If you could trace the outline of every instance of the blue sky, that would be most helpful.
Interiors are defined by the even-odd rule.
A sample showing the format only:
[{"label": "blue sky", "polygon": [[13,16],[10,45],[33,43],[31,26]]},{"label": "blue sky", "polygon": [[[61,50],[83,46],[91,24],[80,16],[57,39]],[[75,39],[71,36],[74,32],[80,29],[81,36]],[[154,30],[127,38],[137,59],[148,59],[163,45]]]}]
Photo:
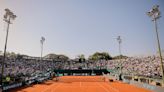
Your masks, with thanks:
[{"label": "blue sky", "polygon": [[10,27],[10,31],[9,35],[7,51],[13,52],[35,56],[40,56],[40,42],[41,36],[44,36],[46,39],[44,46],[44,55],[49,53],[64,54],[72,58],[80,54],[83,54],[87,57],[97,51],[102,52],[104,51],[107,52],[113,56],[118,55],[118,44],[115,38],[120,35],[123,39],[122,46],[122,54],[130,56],[134,56],[151,55],[156,54],[157,50],[156,37],[153,23],[150,18],[145,13],[150,10],[154,4],[158,4],[162,13],[160,20],[158,20],[159,36],[160,36],[161,48],[164,49],[164,35],[164,16],[164,1],[162,0],[0,0],[0,50],[3,51],[6,31],[6,25],[3,20],[4,10],[6,8],[8,8],[14,12],[18,16]]}]

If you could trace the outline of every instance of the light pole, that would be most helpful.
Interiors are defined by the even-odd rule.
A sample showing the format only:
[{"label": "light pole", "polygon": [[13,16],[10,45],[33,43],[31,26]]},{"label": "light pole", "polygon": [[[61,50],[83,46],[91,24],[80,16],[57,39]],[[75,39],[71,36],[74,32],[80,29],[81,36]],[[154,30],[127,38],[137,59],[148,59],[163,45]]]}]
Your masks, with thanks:
[{"label": "light pole", "polygon": [[117,40],[119,44],[119,48],[120,60],[121,58],[121,46],[122,40],[120,35],[119,37],[118,35]]},{"label": "light pole", "polygon": [[7,30],[5,43],[4,54],[2,64],[2,69],[1,74],[2,72],[1,77],[1,86],[3,91],[3,78],[4,68],[4,64],[6,57],[6,55],[7,44],[9,29],[9,25],[12,24],[11,20],[14,20],[16,17],[16,15],[13,15],[15,14],[8,9],[5,9],[5,13],[6,12],[4,16],[4,20],[7,24]]},{"label": "light pole", "polygon": [[118,35],[117,40],[119,44],[119,53],[120,57],[119,55],[120,63],[120,67],[119,65],[120,69],[120,74],[122,74],[122,65],[121,58],[122,58],[121,54],[122,56],[121,51],[121,46],[122,40],[120,35],[119,37]]},{"label": "light pole", "polygon": [[41,45],[41,62],[42,60],[43,49],[43,45],[45,41],[45,38],[43,37],[42,36],[40,41]]},{"label": "light pole", "polygon": [[160,67],[161,65],[162,78],[163,84],[164,82],[164,68],[162,60],[162,56],[161,51],[159,38],[157,26],[157,18],[158,20],[161,16],[160,17],[159,5],[154,5],[152,9],[148,12],[147,13],[147,14],[150,18],[151,16],[153,23],[154,21],[156,34],[157,40],[158,48],[160,59],[161,64]]}]

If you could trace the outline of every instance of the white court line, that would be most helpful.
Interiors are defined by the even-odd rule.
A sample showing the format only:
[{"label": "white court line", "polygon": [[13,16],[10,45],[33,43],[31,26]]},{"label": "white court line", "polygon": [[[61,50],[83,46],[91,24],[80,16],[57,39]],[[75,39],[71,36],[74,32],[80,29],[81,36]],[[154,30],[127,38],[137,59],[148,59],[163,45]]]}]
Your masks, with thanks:
[{"label": "white court line", "polygon": [[106,85],[116,92],[118,92],[120,91],[109,84],[105,83]]},{"label": "white court line", "polygon": [[99,84],[101,83],[95,83],[97,84],[107,92],[110,92],[108,89],[101,85]]}]

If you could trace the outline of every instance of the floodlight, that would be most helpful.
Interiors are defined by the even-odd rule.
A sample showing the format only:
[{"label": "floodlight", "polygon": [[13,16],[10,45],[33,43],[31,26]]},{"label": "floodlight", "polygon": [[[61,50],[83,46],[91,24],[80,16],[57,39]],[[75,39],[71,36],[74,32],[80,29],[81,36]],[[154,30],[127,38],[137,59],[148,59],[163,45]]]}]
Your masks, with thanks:
[{"label": "floodlight", "polygon": [[155,26],[156,38],[157,36],[158,49],[160,57],[160,63],[162,64],[160,64],[162,75],[162,80],[164,84],[164,68],[162,60],[163,60],[162,57],[162,55],[160,45],[159,37],[157,27],[157,18],[158,20],[161,16],[160,17],[159,5],[154,5],[152,9],[148,12],[147,11],[147,15],[153,19]]}]

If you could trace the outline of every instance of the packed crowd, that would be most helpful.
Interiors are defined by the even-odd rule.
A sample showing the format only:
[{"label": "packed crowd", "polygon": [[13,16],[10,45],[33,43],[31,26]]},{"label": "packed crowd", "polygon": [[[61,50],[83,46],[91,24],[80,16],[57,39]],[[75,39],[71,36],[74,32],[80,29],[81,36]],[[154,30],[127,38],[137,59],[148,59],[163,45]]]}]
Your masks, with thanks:
[{"label": "packed crowd", "polygon": [[96,61],[87,61],[81,62],[73,60],[69,60],[71,61],[57,62],[55,62],[55,65],[58,65],[54,67],[56,67],[56,69],[106,69],[107,68],[106,64],[107,66],[107,61],[102,60]]},{"label": "packed crowd", "polygon": [[[55,64],[50,61],[43,60],[41,63],[40,60],[28,59],[20,59],[10,58],[6,58],[6,60],[4,64],[4,74],[2,75],[7,76],[29,76],[34,74],[37,73],[45,72],[49,70],[54,68]],[[0,59],[1,62],[3,60],[1,59]],[[1,64],[0,67],[2,67]]]},{"label": "packed crowd", "polygon": [[[119,68],[121,65],[122,69],[120,67],[120,70],[122,70],[122,73],[128,75],[133,75],[142,76],[154,78],[161,78],[162,74],[161,75],[160,63],[161,65],[160,60],[160,58],[155,56],[150,56],[146,57],[130,57],[125,59],[119,60],[113,60],[109,61],[107,65],[108,69],[117,69],[117,65]],[[164,61],[163,59],[163,63],[164,65]]]},{"label": "packed crowd", "polygon": [[[116,72],[118,71],[120,66],[122,66],[122,73],[125,74],[132,75],[136,75],[150,77],[161,77],[160,66],[160,61],[159,57],[154,56],[150,56],[148,57],[130,57],[125,59],[117,60],[107,60],[91,61],[85,60],[87,61],[80,62],[76,60],[61,61],[45,60],[40,61],[40,59],[36,60],[37,59],[19,59],[7,58],[4,67],[4,76],[29,76],[41,73],[43,73],[50,70],[57,69],[108,69],[112,70]],[[0,62],[2,61],[2,57],[0,57]],[[0,72],[2,66],[0,64]]]}]

